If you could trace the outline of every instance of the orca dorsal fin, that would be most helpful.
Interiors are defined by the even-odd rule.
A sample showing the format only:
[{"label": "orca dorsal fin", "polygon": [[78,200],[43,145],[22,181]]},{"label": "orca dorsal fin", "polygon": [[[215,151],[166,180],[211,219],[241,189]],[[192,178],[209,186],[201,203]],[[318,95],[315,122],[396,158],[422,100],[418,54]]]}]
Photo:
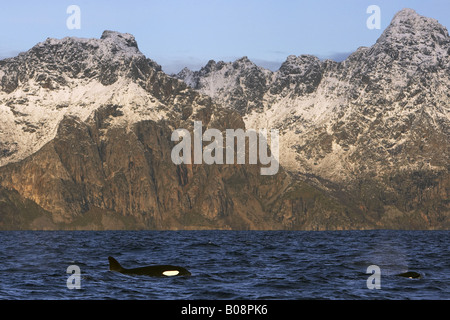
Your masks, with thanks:
[{"label": "orca dorsal fin", "polygon": [[124,269],[119,263],[117,260],[110,256],[108,257],[110,269],[112,271],[116,271],[120,272],[124,270]]}]

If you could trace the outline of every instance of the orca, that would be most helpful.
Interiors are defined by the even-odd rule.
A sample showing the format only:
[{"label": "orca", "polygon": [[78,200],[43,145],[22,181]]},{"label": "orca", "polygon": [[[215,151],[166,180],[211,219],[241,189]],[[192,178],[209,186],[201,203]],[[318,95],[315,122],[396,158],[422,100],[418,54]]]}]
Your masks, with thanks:
[{"label": "orca", "polygon": [[412,279],[417,279],[422,277],[423,276],[419,273],[410,271],[408,272],[401,273],[396,275],[399,276]]},{"label": "orca", "polygon": [[190,276],[191,274],[189,271],[182,267],[170,265],[154,265],[150,266],[127,269],[122,267],[117,260],[110,256],[108,257],[109,263],[109,267],[111,271],[113,271],[125,274],[136,275],[144,275],[158,277],[181,276]]}]

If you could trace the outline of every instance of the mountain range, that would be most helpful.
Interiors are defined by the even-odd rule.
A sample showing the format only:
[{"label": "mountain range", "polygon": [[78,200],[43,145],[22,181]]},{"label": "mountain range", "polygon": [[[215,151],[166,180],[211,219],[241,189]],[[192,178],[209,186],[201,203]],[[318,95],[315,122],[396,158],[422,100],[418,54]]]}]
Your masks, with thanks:
[{"label": "mountain range", "polygon": [[[423,17],[410,8],[397,13],[374,45],[359,48],[343,61],[321,60],[312,55],[289,56],[276,72],[258,66],[245,57],[232,62],[210,61],[198,71],[184,69],[176,75],[166,75],[158,64],[141,53],[133,35],[106,30],[98,40],[77,38],[48,39],[16,57],[0,60],[0,229],[281,229],[326,230],[388,228],[405,229],[448,229],[450,225],[450,39],[447,29],[432,18]],[[260,176],[260,165],[243,164],[175,164],[171,161],[172,133],[176,128],[185,128],[192,132],[194,121],[202,121],[203,129],[279,129],[279,172],[272,176]]]}]

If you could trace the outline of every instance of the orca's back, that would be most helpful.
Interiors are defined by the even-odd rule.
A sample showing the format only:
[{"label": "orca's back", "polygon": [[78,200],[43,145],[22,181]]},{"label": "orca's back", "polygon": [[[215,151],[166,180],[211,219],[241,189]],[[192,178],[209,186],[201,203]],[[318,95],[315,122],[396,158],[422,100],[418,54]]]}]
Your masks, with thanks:
[{"label": "orca's back", "polygon": [[161,276],[189,276],[192,274],[188,270],[182,267],[169,265],[158,265],[128,269],[122,267],[117,260],[110,256],[108,258],[110,266],[110,271],[115,271],[126,274],[143,275],[156,276],[160,277]]}]

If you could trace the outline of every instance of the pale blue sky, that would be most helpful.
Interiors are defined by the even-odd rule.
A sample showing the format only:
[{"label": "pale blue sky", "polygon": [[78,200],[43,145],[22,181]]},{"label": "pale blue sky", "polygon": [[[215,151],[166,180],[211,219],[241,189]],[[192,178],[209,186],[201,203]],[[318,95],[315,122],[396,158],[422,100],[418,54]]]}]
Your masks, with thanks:
[{"label": "pale blue sky", "polygon": [[[360,47],[372,45],[390,22],[395,13],[405,7],[412,8],[420,14],[436,19],[448,29],[450,25],[450,0],[310,0],[306,1],[296,0],[160,0],[94,1],[74,0],[8,1],[2,0],[0,12],[0,58],[8,57],[29,49],[38,42],[44,41],[47,37],[60,38],[67,36],[99,38],[105,29],[134,34],[141,51],[148,57],[159,63],[167,73],[178,72],[184,65],[196,70],[206,64],[209,59],[231,61],[246,55],[257,64],[274,69],[289,55],[313,54],[321,58],[334,58],[338,60]],[[81,8],[81,29],[69,30],[66,26],[67,15],[66,10],[73,3]],[[378,5],[381,10],[381,30],[371,30],[366,27],[366,21],[370,15],[365,12],[369,5]]]}]

